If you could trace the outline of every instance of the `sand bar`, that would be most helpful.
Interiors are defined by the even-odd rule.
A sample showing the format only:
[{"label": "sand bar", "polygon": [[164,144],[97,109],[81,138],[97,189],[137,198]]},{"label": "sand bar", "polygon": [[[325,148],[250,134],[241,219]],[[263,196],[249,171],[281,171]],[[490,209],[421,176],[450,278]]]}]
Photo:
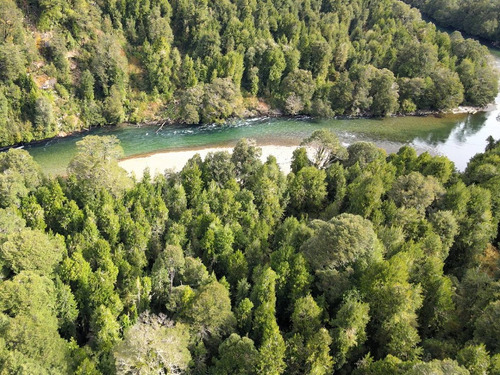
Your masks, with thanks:
[{"label": "sand bar", "polygon": [[[162,173],[166,170],[180,171],[189,159],[198,153],[204,159],[209,152],[226,151],[231,153],[233,149],[229,147],[221,147],[217,148],[207,148],[203,149],[165,152],[141,157],[135,157],[128,159],[124,159],[118,163],[123,168],[130,174],[134,174],[139,180],[143,175],[144,169],[149,168],[150,172],[153,176]],[[293,151],[299,146],[282,146],[266,145],[261,147],[262,151],[261,161],[267,161],[268,156],[273,155],[277,160],[278,164],[283,172],[289,174]]]}]

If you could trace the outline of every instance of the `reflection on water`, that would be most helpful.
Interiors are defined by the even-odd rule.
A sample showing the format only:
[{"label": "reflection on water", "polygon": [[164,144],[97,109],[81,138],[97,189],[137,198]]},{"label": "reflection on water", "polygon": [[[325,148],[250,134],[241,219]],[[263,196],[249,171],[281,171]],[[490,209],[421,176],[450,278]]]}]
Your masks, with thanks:
[{"label": "reflection on water", "polygon": [[[102,135],[114,135],[118,137],[127,156],[131,156],[170,150],[193,149],[233,145],[241,138],[255,138],[260,145],[297,145],[315,130],[325,128],[333,130],[345,145],[351,144],[357,141],[371,141],[391,152],[396,152],[403,144],[410,144],[419,151],[445,155],[453,161],[459,170],[463,170],[471,157],[477,153],[484,151],[487,137],[491,135],[496,139],[500,139],[500,94],[496,100],[496,108],[488,112],[477,113],[473,115],[449,115],[441,117],[400,117],[381,119],[343,119],[315,120],[308,117],[284,119],[259,118],[233,121],[223,126],[216,125],[190,126],[177,125],[165,127],[159,131],[154,127],[139,127],[133,126],[95,129],[88,133],[49,141],[26,148],[47,173],[64,173],[67,165],[75,153],[75,143],[84,136],[89,134]],[[500,54],[495,57],[496,64],[500,66]]]},{"label": "reflection on water", "polygon": [[465,142],[468,138],[478,133],[485,124],[488,117],[485,113],[480,113],[475,115],[467,116],[464,122],[463,126],[456,127],[452,133],[456,130],[456,139],[461,142]]},{"label": "reflection on water", "polygon": [[431,152],[448,156],[455,164],[459,170],[464,170],[468,162],[476,153],[484,151],[486,144],[486,139],[491,136],[496,139],[500,139],[500,93],[496,99],[496,107],[493,111],[479,113],[472,115],[467,115],[463,120],[458,122],[451,130],[449,135],[442,139],[432,139],[432,131],[428,137],[414,139],[412,144],[419,148],[426,148]]}]

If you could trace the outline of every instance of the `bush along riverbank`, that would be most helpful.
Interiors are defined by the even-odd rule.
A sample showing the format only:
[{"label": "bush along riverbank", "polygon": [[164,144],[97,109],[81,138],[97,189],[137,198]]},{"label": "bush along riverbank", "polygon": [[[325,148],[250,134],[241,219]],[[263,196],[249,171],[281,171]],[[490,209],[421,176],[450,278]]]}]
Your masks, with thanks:
[{"label": "bush along riverbank", "polygon": [[[151,128],[151,131],[158,134],[171,128],[185,125],[195,130],[207,124],[184,124],[172,119],[161,119],[159,120],[149,121],[137,124],[125,123],[111,125],[94,126],[89,128],[71,132],[61,132],[53,137],[36,140],[29,142],[22,142],[11,146],[0,147],[0,152],[5,151],[11,148],[22,148],[44,144],[55,139],[84,135],[88,133],[92,134],[94,130],[101,128],[110,130],[129,127],[146,128]],[[313,121],[320,120],[326,120],[326,117],[311,116],[306,114],[286,115],[280,109],[273,109],[268,105],[264,101],[260,100],[257,107],[244,110],[240,117],[234,117],[226,119],[222,122],[214,125],[224,126],[242,120],[286,119],[302,119],[307,118]],[[450,110],[444,111],[419,110],[415,112],[405,114],[399,113],[389,116],[396,118],[419,117],[441,117],[458,116],[466,114],[474,114],[480,112],[486,112],[493,111],[497,105],[493,103],[485,107],[465,107],[461,106]],[[332,119],[339,120],[348,120],[367,119],[381,118],[368,114],[362,115],[348,115],[336,116]]]}]

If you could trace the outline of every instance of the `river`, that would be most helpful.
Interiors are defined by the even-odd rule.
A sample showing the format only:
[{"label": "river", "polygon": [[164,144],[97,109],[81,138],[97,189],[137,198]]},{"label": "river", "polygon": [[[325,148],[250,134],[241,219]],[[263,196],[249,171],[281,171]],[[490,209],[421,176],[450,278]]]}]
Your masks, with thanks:
[{"label": "river", "polygon": [[[496,139],[500,139],[500,93],[490,111],[468,114],[419,117],[395,117],[380,119],[342,119],[316,120],[309,118],[278,119],[266,118],[239,120],[223,125],[183,126],[179,125],[166,127],[159,131],[155,127],[143,126],[128,126],[97,128],[85,133],[51,140],[25,147],[47,174],[64,174],[67,166],[76,151],[75,143],[86,135],[115,135],[120,141],[127,158],[167,152],[174,158],[177,151],[196,150],[231,147],[241,138],[254,138],[260,146],[296,146],[316,129],[327,128],[336,133],[345,146],[358,141],[371,141],[390,152],[395,152],[403,145],[412,145],[419,153],[427,151],[434,155],[445,155],[454,162],[458,170],[464,170],[470,158],[479,152],[484,151],[487,137],[491,135]],[[491,50],[495,63],[500,69],[500,50]]]}]

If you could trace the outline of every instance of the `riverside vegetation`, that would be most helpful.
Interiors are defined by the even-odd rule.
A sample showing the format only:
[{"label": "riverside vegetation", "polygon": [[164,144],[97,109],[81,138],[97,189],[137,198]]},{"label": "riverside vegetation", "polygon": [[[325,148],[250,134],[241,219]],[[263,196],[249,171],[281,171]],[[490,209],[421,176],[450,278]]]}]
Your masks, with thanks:
[{"label": "riverside vegetation", "polygon": [[[500,144],[491,139],[485,152],[474,157],[462,175],[445,156],[419,155],[407,145],[391,155],[369,143],[355,143],[345,149],[332,133],[322,129],[313,133],[294,153],[290,175],[283,175],[272,156],[262,164],[259,149],[251,140],[239,140],[232,155],[226,152],[211,153],[203,160],[195,155],[178,174],[171,172],[134,181],[116,163],[122,151],[115,137],[89,136],[78,142],[78,152],[68,167],[67,177],[44,177],[26,151],[14,149],[0,154],[0,374],[316,374],[500,374],[500,255],[498,251],[500,208]],[[315,152],[311,159],[305,146]]]},{"label": "riverside vegetation", "polygon": [[[383,116],[395,113],[413,113],[418,110],[440,111],[464,104],[482,107],[492,101],[497,93],[497,77],[488,62],[489,52],[475,40],[465,39],[457,32],[450,35],[436,30],[435,26],[422,20],[418,11],[398,0],[145,0],[76,0],[72,1],[56,0],[23,1],[1,0],[0,5],[0,147],[47,138],[97,125],[166,119],[190,124],[220,122],[229,117],[246,116],[269,112],[269,106],[286,114],[311,114],[317,116],[360,115]],[[476,23],[482,27],[493,27],[493,21]]]}]

